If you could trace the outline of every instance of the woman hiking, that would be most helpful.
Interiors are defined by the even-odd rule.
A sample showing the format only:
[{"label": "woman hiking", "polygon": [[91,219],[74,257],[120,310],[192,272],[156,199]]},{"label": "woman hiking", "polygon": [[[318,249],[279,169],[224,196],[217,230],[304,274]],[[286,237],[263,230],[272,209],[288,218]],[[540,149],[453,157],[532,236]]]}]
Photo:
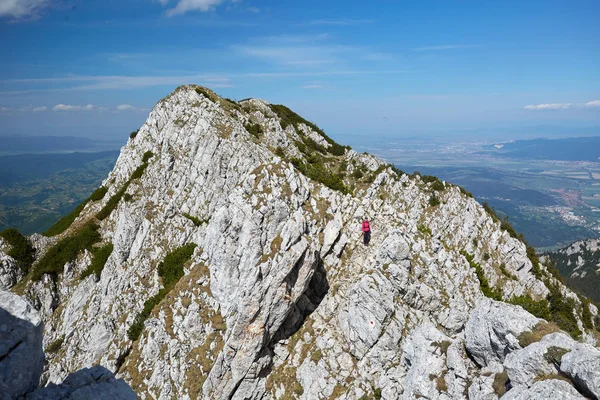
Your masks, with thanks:
[{"label": "woman hiking", "polygon": [[370,240],[371,233],[370,226],[368,219],[365,217],[362,223],[362,228],[364,243],[364,245],[368,245]]}]

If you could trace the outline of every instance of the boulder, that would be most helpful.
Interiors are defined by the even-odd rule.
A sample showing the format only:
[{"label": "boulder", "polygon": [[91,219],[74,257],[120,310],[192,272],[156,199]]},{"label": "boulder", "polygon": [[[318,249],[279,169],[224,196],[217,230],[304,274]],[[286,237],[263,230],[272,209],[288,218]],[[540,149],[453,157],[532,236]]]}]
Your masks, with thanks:
[{"label": "boulder", "polygon": [[42,344],[43,336],[43,322],[39,314],[30,303],[15,294],[5,291],[0,291],[0,398],[5,399],[12,399],[17,398],[34,389],[38,384],[44,366],[44,356]]},{"label": "boulder", "polygon": [[480,366],[486,366],[492,362],[504,362],[506,355],[513,351],[521,348],[518,338],[523,332],[531,330],[540,320],[520,307],[484,298],[472,312],[467,322],[465,331],[467,351]]},{"label": "boulder", "polygon": [[573,386],[564,380],[551,379],[549,380],[538,381],[529,388],[525,386],[519,386],[512,389],[505,394],[501,399],[504,400],[546,400],[550,399],[573,400],[585,399]]},{"label": "boulder", "polygon": [[580,347],[564,355],[561,359],[560,370],[569,376],[581,392],[596,399],[600,398],[600,351],[588,345],[581,345]]}]

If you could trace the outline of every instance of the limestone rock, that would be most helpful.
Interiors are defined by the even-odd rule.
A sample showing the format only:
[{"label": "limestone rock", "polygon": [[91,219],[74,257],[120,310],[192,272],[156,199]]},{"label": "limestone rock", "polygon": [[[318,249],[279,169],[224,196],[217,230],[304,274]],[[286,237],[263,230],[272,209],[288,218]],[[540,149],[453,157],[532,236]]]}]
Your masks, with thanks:
[{"label": "limestone rock", "polygon": [[136,400],[137,396],[127,384],[122,379],[116,379],[111,372],[100,366],[82,369],[71,374],[66,378],[64,382],[58,385],[52,384],[46,387],[38,389],[26,395],[24,400],[60,400],[64,399],[75,400]]},{"label": "limestone rock", "polygon": [[467,351],[479,365],[485,366],[493,362],[503,363],[507,354],[521,348],[518,338],[523,332],[531,330],[540,320],[519,307],[485,298],[471,313],[465,331]]},{"label": "limestone rock", "polygon": [[29,302],[18,296],[6,291],[0,291],[0,395],[4,399],[15,399],[34,389],[38,384],[44,364],[44,355],[42,347],[43,322],[38,312],[33,308]]},{"label": "limestone rock", "polygon": [[519,386],[508,391],[501,399],[504,400],[544,400],[553,399],[576,400],[584,400],[585,398],[571,385],[563,380],[551,379],[537,382],[529,388],[525,386]]},{"label": "limestone rock", "polygon": [[533,343],[523,349],[507,354],[504,364],[512,385],[514,386],[525,385],[529,387],[533,385],[538,377],[553,375],[560,372],[561,359],[565,353],[567,354],[581,345],[564,333],[553,333],[543,337],[540,342]]},{"label": "limestone rock", "polygon": [[600,351],[587,345],[581,346],[566,354],[562,358],[560,366],[561,371],[567,374],[579,389],[583,393],[597,399],[600,398]]}]

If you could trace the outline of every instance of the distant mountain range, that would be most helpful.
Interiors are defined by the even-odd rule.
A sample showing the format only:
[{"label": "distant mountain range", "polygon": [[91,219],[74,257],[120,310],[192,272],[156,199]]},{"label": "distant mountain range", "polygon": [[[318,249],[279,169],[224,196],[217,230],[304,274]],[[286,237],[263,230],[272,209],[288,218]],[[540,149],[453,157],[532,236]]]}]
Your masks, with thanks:
[{"label": "distant mountain range", "polygon": [[499,156],[522,159],[536,159],[570,161],[600,161],[600,136],[595,137],[586,137],[555,139],[548,139],[544,138],[528,140],[519,140],[514,142],[493,144],[486,146],[484,153],[493,154]]},{"label": "distant mountain range", "polygon": [[600,238],[578,241],[565,248],[548,254],[551,260],[555,262],[557,268],[561,274],[566,279],[567,283],[581,290],[581,292],[595,301],[600,303]]}]

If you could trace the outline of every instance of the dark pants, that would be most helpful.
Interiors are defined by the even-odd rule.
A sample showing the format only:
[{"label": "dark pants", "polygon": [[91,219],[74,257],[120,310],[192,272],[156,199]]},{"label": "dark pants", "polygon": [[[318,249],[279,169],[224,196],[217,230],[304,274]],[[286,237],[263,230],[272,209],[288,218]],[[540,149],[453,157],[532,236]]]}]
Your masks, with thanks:
[{"label": "dark pants", "polygon": [[370,231],[367,231],[363,233],[364,245],[368,245],[370,241],[371,233]]}]

